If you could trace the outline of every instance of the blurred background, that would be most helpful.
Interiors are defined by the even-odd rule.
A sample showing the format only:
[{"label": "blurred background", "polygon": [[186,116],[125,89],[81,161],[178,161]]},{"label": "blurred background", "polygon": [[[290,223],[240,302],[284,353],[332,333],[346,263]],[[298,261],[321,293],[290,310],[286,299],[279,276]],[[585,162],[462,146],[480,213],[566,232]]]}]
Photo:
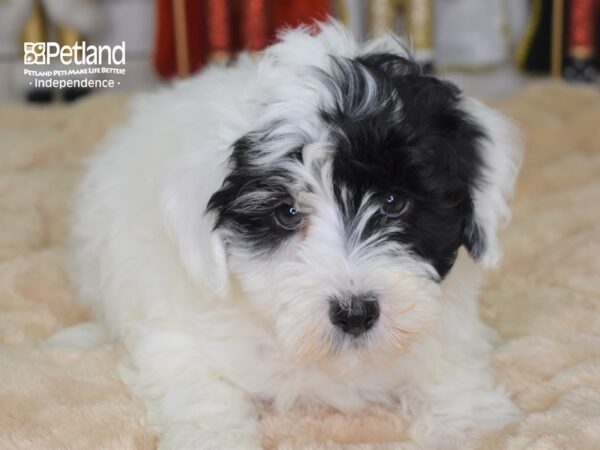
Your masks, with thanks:
[{"label": "blurred background", "polygon": [[[408,39],[424,69],[454,81],[469,93],[484,99],[499,99],[517,91],[536,78],[545,77],[563,78],[573,82],[598,84],[598,64],[600,0],[0,0],[0,102],[29,102],[43,104],[71,101],[93,93],[93,89],[34,89],[23,74],[23,42],[56,42],[67,45],[83,41],[97,45],[116,45],[126,42],[126,73],[118,77],[119,84],[109,90],[133,91],[148,90],[174,79],[191,76],[210,63],[227,64],[239,51],[246,50],[257,53],[272,41],[279,28],[307,24],[331,16],[343,21],[360,40],[393,30]],[[116,76],[97,73],[96,78]]]}]

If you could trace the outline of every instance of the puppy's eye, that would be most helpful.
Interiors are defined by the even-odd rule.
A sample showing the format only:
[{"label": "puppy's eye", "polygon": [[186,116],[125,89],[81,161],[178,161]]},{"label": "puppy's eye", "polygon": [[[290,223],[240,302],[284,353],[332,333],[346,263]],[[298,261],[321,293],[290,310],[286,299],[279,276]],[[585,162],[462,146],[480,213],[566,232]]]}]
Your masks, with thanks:
[{"label": "puppy's eye", "polygon": [[385,193],[382,198],[382,205],[380,208],[380,213],[385,216],[393,218],[397,218],[404,214],[409,210],[410,206],[410,200],[406,197],[400,195],[396,193]]},{"label": "puppy's eye", "polygon": [[287,204],[283,204],[276,208],[273,215],[275,223],[281,228],[288,231],[292,231],[296,230],[301,227],[304,221],[304,216],[299,212],[297,208],[291,205]]}]

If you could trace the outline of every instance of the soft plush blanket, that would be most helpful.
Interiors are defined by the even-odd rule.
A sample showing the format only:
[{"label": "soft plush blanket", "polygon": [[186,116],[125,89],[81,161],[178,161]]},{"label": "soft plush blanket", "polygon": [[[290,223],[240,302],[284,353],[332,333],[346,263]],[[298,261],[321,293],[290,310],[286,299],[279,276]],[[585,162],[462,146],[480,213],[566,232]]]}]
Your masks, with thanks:
[{"label": "soft plush blanket", "polygon": [[[505,257],[502,268],[492,273],[482,296],[481,316],[504,338],[494,355],[494,371],[526,415],[520,422],[483,438],[475,447],[481,449],[600,449],[600,93],[594,90],[544,82],[498,105],[522,127],[527,152],[514,203],[514,220],[505,237]],[[0,107],[0,449],[152,449],[158,443],[153,431],[144,425],[142,405],[118,379],[119,348],[109,345],[90,350],[44,346],[43,339],[62,329],[89,318],[75,303],[65,275],[65,252],[70,196],[81,172],[81,160],[93,151],[95,143],[126,116],[127,97],[96,96],[72,106],[43,108],[8,106]],[[296,411],[281,417],[262,410],[261,418],[265,448],[356,449],[416,449],[406,438],[406,424],[388,412],[375,408],[353,418],[326,410]]]}]

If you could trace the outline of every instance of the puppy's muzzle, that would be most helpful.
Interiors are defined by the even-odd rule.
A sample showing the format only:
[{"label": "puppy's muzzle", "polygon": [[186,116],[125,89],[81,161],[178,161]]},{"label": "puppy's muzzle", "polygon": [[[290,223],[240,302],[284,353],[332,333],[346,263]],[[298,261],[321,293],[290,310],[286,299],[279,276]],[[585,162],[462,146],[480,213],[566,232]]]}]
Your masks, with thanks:
[{"label": "puppy's muzzle", "polygon": [[335,298],[330,300],[329,315],[331,322],[345,333],[355,336],[359,336],[373,327],[379,318],[380,310],[378,302],[374,294],[366,294],[364,295],[354,295],[347,299],[341,299]]}]

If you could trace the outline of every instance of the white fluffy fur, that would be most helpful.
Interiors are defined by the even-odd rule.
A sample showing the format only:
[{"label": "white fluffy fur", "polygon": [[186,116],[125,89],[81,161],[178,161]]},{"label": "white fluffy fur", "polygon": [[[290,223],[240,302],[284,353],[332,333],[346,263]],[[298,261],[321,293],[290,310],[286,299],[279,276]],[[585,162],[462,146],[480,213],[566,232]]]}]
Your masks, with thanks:
[{"label": "white fluffy fur", "polygon": [[[159,93],[137,99],[129,122],[110,137],[91,164],[77,198],[73,224],[72,278],[81,299],[128,349],[133,368],[125,374],[128,384],[145,399],[149,420],[159,433],[161,449],[260,449],[260,438],[253,401],[270,401],[281,411],[299,404],[323,403],[353,414],[370,403],[385,404],[410,418],[412,439],[429,448],[460,448],[460,443],[484,429],[502,426],[519,415],[517,410],[488,373],[489,331],[478,319],[477,297],[483,271],[462,250],[455,266],[442,284],[425,281],[432,267],[412,259],[394,261],[359,245],[348,256],[340,240],[340,223],[329,190],[327,136],[316,119],[316,107],[331,100],[305,76],[310,65],[331,73],[330,54],[352,57],[374,49],[405,52],[393,38],[385,38],[360,46],[336,24],[325,24],[316,37],[303,30],[291,30],[256,63],[244,57],[232,68],[208,68],[199,76]],[[224,181],[231,144],[245,133],[270,123],[274,118],[298,125],[289,136],[301,134],[314,142],[304,149],[304,164],[289,168],[315,188],[299,200],[313,208],[308,235],[296,237],[270,259],[255,261],[250,251],[227,252],[218,233],[212,231],[214,217],[203,213],[208,200]],[[487,183],[475,194],[476,212],[488,242],[481,262],[488,267],[499,259],[497,232],[509,213],[505,200],[513,185],[521,155],[511,139],[513,132],[500,115],[472,100],[463,102],[491,136],[485,149]],[[381,318],[367,345],[331,350],[333,333],[322,293],[351,285],[382,286]],[[263,164],[278,160],[279,147],[265,152]]]}]

